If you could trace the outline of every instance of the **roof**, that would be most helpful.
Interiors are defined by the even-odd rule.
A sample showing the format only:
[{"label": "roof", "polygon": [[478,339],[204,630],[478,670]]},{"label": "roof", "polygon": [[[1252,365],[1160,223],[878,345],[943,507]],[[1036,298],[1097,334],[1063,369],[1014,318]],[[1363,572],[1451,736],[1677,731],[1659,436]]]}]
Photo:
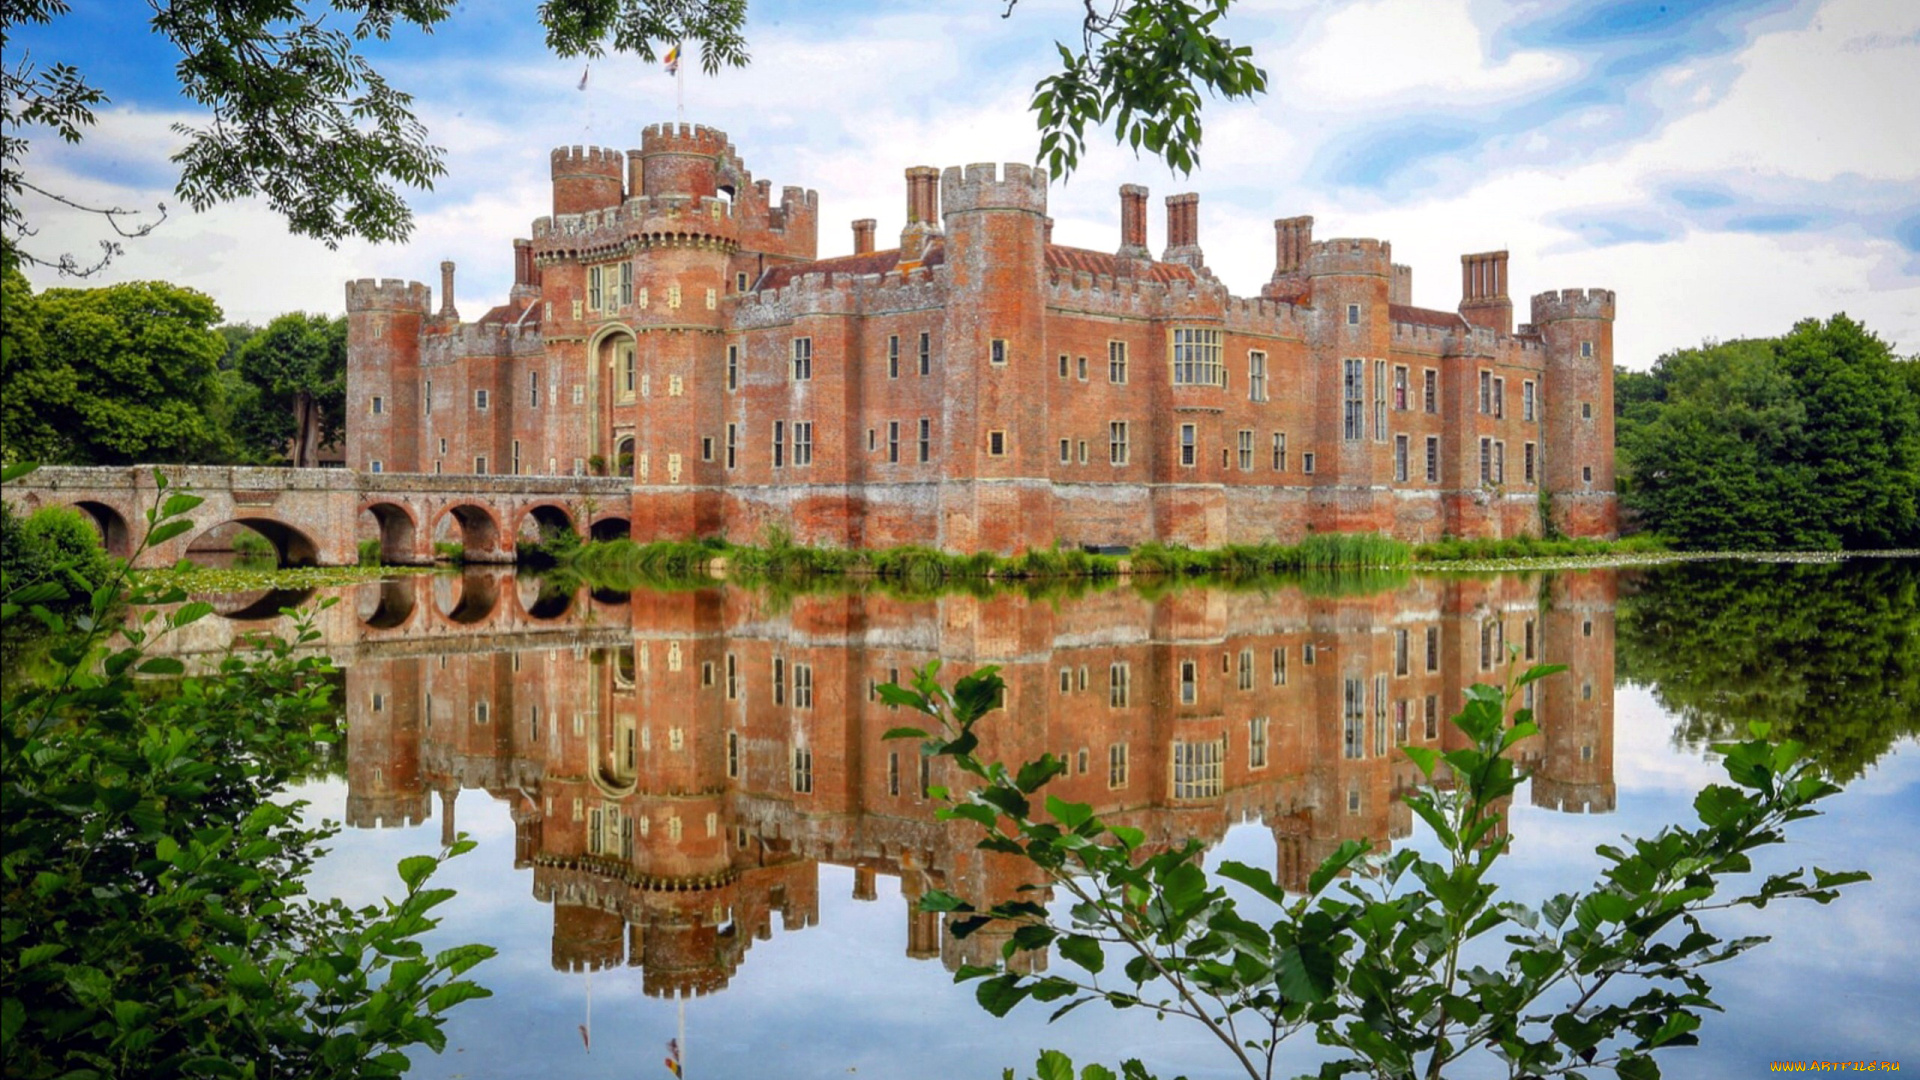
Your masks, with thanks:
[{"label": "roof", "polygon": [[523,324],[537,326],[540,322],[540,313],[537,306],[527,302],[510,302],[492,308],[477,320],[478,324]]},{"label": "roof", "polygon": [[[1116,254],[1049,244],[1046,250],[1046,268],[1055,271],[1078,272],[1115,277],[1139,277],[1137,270],[1140,261],[1128,259],[1124,263]],[[1195,281],[1197,276],[1188,265],[1150,261],[1143,279],[1156,282]]]},{"label": "roof", "polygon": [[1389,309],[1390,320],[1399,323],[1408,323],[1446,329],[1464,329],[1467,325],[1463,317],[1456,312],[1449,312],[1398,304],[1390,304]]},{"label": "roof", "polygon": [[[901,262],[898,248],[770,267],[756,283],[755,289],[774,289],[784,287],[803,275],[819,273],[829,277],[842,276],[884,275],[896,269]],[[1048,244],[1045,258],[1047,270],[1058,272],[1078,272],[1115,277],[1135,277],[1139,261],[1122,260],[1115,254]],[[1194,281],[1198,278],[1192,268],[1176,263],[1147,262],[1148,270],[1143,279],[1157,282]],[[919,265],[930,267],[942,265],[946,259],[943,241],[935,240]]]}]

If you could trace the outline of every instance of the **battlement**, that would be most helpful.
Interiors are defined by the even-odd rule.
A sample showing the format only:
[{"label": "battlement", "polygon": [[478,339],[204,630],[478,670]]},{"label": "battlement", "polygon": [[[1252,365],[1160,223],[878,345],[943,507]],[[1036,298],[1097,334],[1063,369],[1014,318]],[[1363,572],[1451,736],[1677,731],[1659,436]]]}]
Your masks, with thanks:
[{"label": "battlement", "polygon": [[737,153],[727,134],[721,130],[703,125],[692,125],[685,123],[660,123],[646,126],[642,133],[641,150],[642,154],[663,153],[687,153],[737,160]]},{"label": "battlement", "polygon": [[802,212],[812,212],[818,209],[818,195],[817,191],[792,185],[782,187],[781,208],[790,215]]},{"label": "battlement", "polygon": [[1048,179],[1045,172],[1022,163],[1010,163],[997,167],[991,163],[975,163],[963,167],[947,167],[941,177],[941,204],[945,214],[987,209],[1008,209],[1027,210],[1042,214],[1046,212]]},{"label": "battlement", "polygon": [[429,819],[430,811],[426,792],[408,795],[374,796],[349,794],[345,814],[345,824],[355,829],[385,829],[417,826]]},{"label": "battlement", "polygon": [[533,240],[538,254],[550,254],[558,244],[569,251],[597,249],[639,238],[692,237],[732,242],[739,232],[728,201],[719,197],[669,194],[631,198],[620,204],[602,209],[538,218],[533,223]]},{"label": "battlement", "polygon": [[623,152],[608,147],[585,147],[576,145],[555,148],[550,153],[551,173],[553,177],[592,175],[620,180],[624,177],[626,158]]},{"label": "battlement", "polygon": [[1589,289],[1568,289],[1538,293],[1531,300],[1532,323],[1537,327],[1554,321],[1570,319],[1592,319],[1611,320],[1615,318],[1615,292],[1609,289],[1593,288]]},{"label": "battlement", "polygon": [[1613,812],[1616,808],[1616,789],[1613,783],[1577,783],[1550,779],[1536,774],[1531,781],[1531,801],[1534,806],[1570,814],[1601,814]]},{"label": "battlement", "polygon": [[427,314],[430,309],[430,290],[426,284],[400,279],[377,279],[367,278],[346,282],[346,307],[349,312],[364,311],[389,311]]},{"label": "battlement", "polygon": [[1392,254],[1390,242],[1363,238],[1340,238],[1311,243],[1306,262],[1306,272],[1311,276],[1355,274],[1390,277],[1392,273]]}]

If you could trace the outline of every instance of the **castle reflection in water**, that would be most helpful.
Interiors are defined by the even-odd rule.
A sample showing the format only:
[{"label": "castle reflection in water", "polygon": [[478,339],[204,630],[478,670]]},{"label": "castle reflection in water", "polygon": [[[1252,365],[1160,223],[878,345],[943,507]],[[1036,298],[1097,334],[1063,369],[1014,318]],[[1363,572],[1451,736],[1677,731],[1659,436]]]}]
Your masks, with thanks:
[{"label": "castle reflection in water", "polygon": [[[745,589],[541,596],[536,583],[488,574],[392,581],[329,613],[328,644],[347,669],[349,826],[416,825],[436,815],[451,838],[461,792],[478,790],[511,806],[517,868],[532,868],[535,897],[553,906],[552,965],[565,971],[637,965],[649,995],[698,995],[724,988],[756,939],[817,922],[819,863],[852,867],[855,898],[874,899],[878,875],[896,876],[907,899],[937,886],[985,903],[1010,897],[1026,877],[1017,860],[976,850],[976,826],[937,821],[925,788],[949,782],[948,765],[883,732],[917,720],[878,701],[875,687],[940,658],[943,681],[992,663],[1008,681],[1006,712],[989,722],[989,754],[1012,763],[1050,751],[1070,763],[1051,791],[1146,832],[1152,844],[1219,840],[1230,825],[1258,820],[1274,834],[1280,880],[1293,888],[1344,839],[1367,838],[1382,846],[1409,834],[1411,814],[1396,796],[1420,777],[1398,745],[1452,746],[1460,734],[1447,722],[1469,684],[1500,679],[1507,644],[1524,658],[1571,668],[1535,686],[1540,734],[1524,746],[1534,804],[1574,813],[1613,810],[1614,575],[1598,572],[1539,578],[1418,577],[1393,590],[1355,597],[1192,589],[1150,599],[1125,588],[1059,601],[1008,594],[905,600],[872,593],[774,598]],[[996,956],[1002,939],[989,931],[958,942],[908,903],[907,954],[955,966]]]}]

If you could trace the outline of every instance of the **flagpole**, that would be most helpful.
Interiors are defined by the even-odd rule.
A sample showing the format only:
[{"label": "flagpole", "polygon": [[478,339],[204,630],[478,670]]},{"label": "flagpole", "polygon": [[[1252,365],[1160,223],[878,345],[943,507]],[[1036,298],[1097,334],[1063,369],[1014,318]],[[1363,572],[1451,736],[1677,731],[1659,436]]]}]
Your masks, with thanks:
[{"label": "flagpole", "polygon": [[678,1052],[682,1070],[681,1075],[684,1076],[684,1071],[686,1052],[686,1040],[685,1017],[684,1010],[685,1000],[683,996],[678,1003]]},{"label": "flagpole", "polygon": [[676,122],[684,123],[684,57],[679,57],[675,67],[676,89]]}]

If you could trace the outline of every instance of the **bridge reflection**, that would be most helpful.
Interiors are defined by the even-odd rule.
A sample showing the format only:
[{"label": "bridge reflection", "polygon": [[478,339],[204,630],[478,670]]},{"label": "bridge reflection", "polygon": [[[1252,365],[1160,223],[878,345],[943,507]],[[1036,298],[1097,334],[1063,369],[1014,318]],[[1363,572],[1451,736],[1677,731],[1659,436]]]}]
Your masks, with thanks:
[{"label": "bridge reflection", "polygon": [[[650,995],[708,994],[727,985],[754,940],[816,922],[820,864],[852,867],[856,898],[875,899],[879,875],[895,876],[909,900],[936,886],[985,902],[1009,898],[1027,878],[1017,860],[976,850],[973,826],[937,821],[926,788],[952,781],[945,765],[881,734],[910,720],[877,700],[876,687],[938,657],[947,677],[995,663],[1008,682],[1007,717],[990,722],[990,753],[1009,762],[1051,751],[1071,763],[1053,791],[1145,831],[1152,845],[1219,840],[1231,825],[1257,821],[1274,835],[1279,877],[1294,887],[1344,839],[1365,837],[1385,845],[1410,834],[1411,816],[1397,796],[1420,778],[1398,745],[1453,746],[1457,734],[1445,721],[1472,682],[1497,680],[1508,644],[1528,659],[1571,666],[1534,689],[1541,732],[1520,750],[1534,769],[1532,802],[1571,813],[1613,810],[1614,576],[1606,572],[1533,579],[1422,578],[1380,595],[1325,597],[1285,588],[1262,594],[1191,590],[1151,599],[1123,589],[1055,602],[1009,594],[906,600],[868,594],[771,599],[742,590],[558,596],[503,576],[412,580],[363,591],[355,608],[347,668],[349,825],[418,825],[438,813],[443,836],[453,835],[459,793],[476,789],[512,808],[516,867],[533,869],[533,894],[553,907],[552,965],[569,970],[637,965]],[[1003,939],[988,931],[958,942],[907,906],[907,953],[955,967],[995,956]]]}]

